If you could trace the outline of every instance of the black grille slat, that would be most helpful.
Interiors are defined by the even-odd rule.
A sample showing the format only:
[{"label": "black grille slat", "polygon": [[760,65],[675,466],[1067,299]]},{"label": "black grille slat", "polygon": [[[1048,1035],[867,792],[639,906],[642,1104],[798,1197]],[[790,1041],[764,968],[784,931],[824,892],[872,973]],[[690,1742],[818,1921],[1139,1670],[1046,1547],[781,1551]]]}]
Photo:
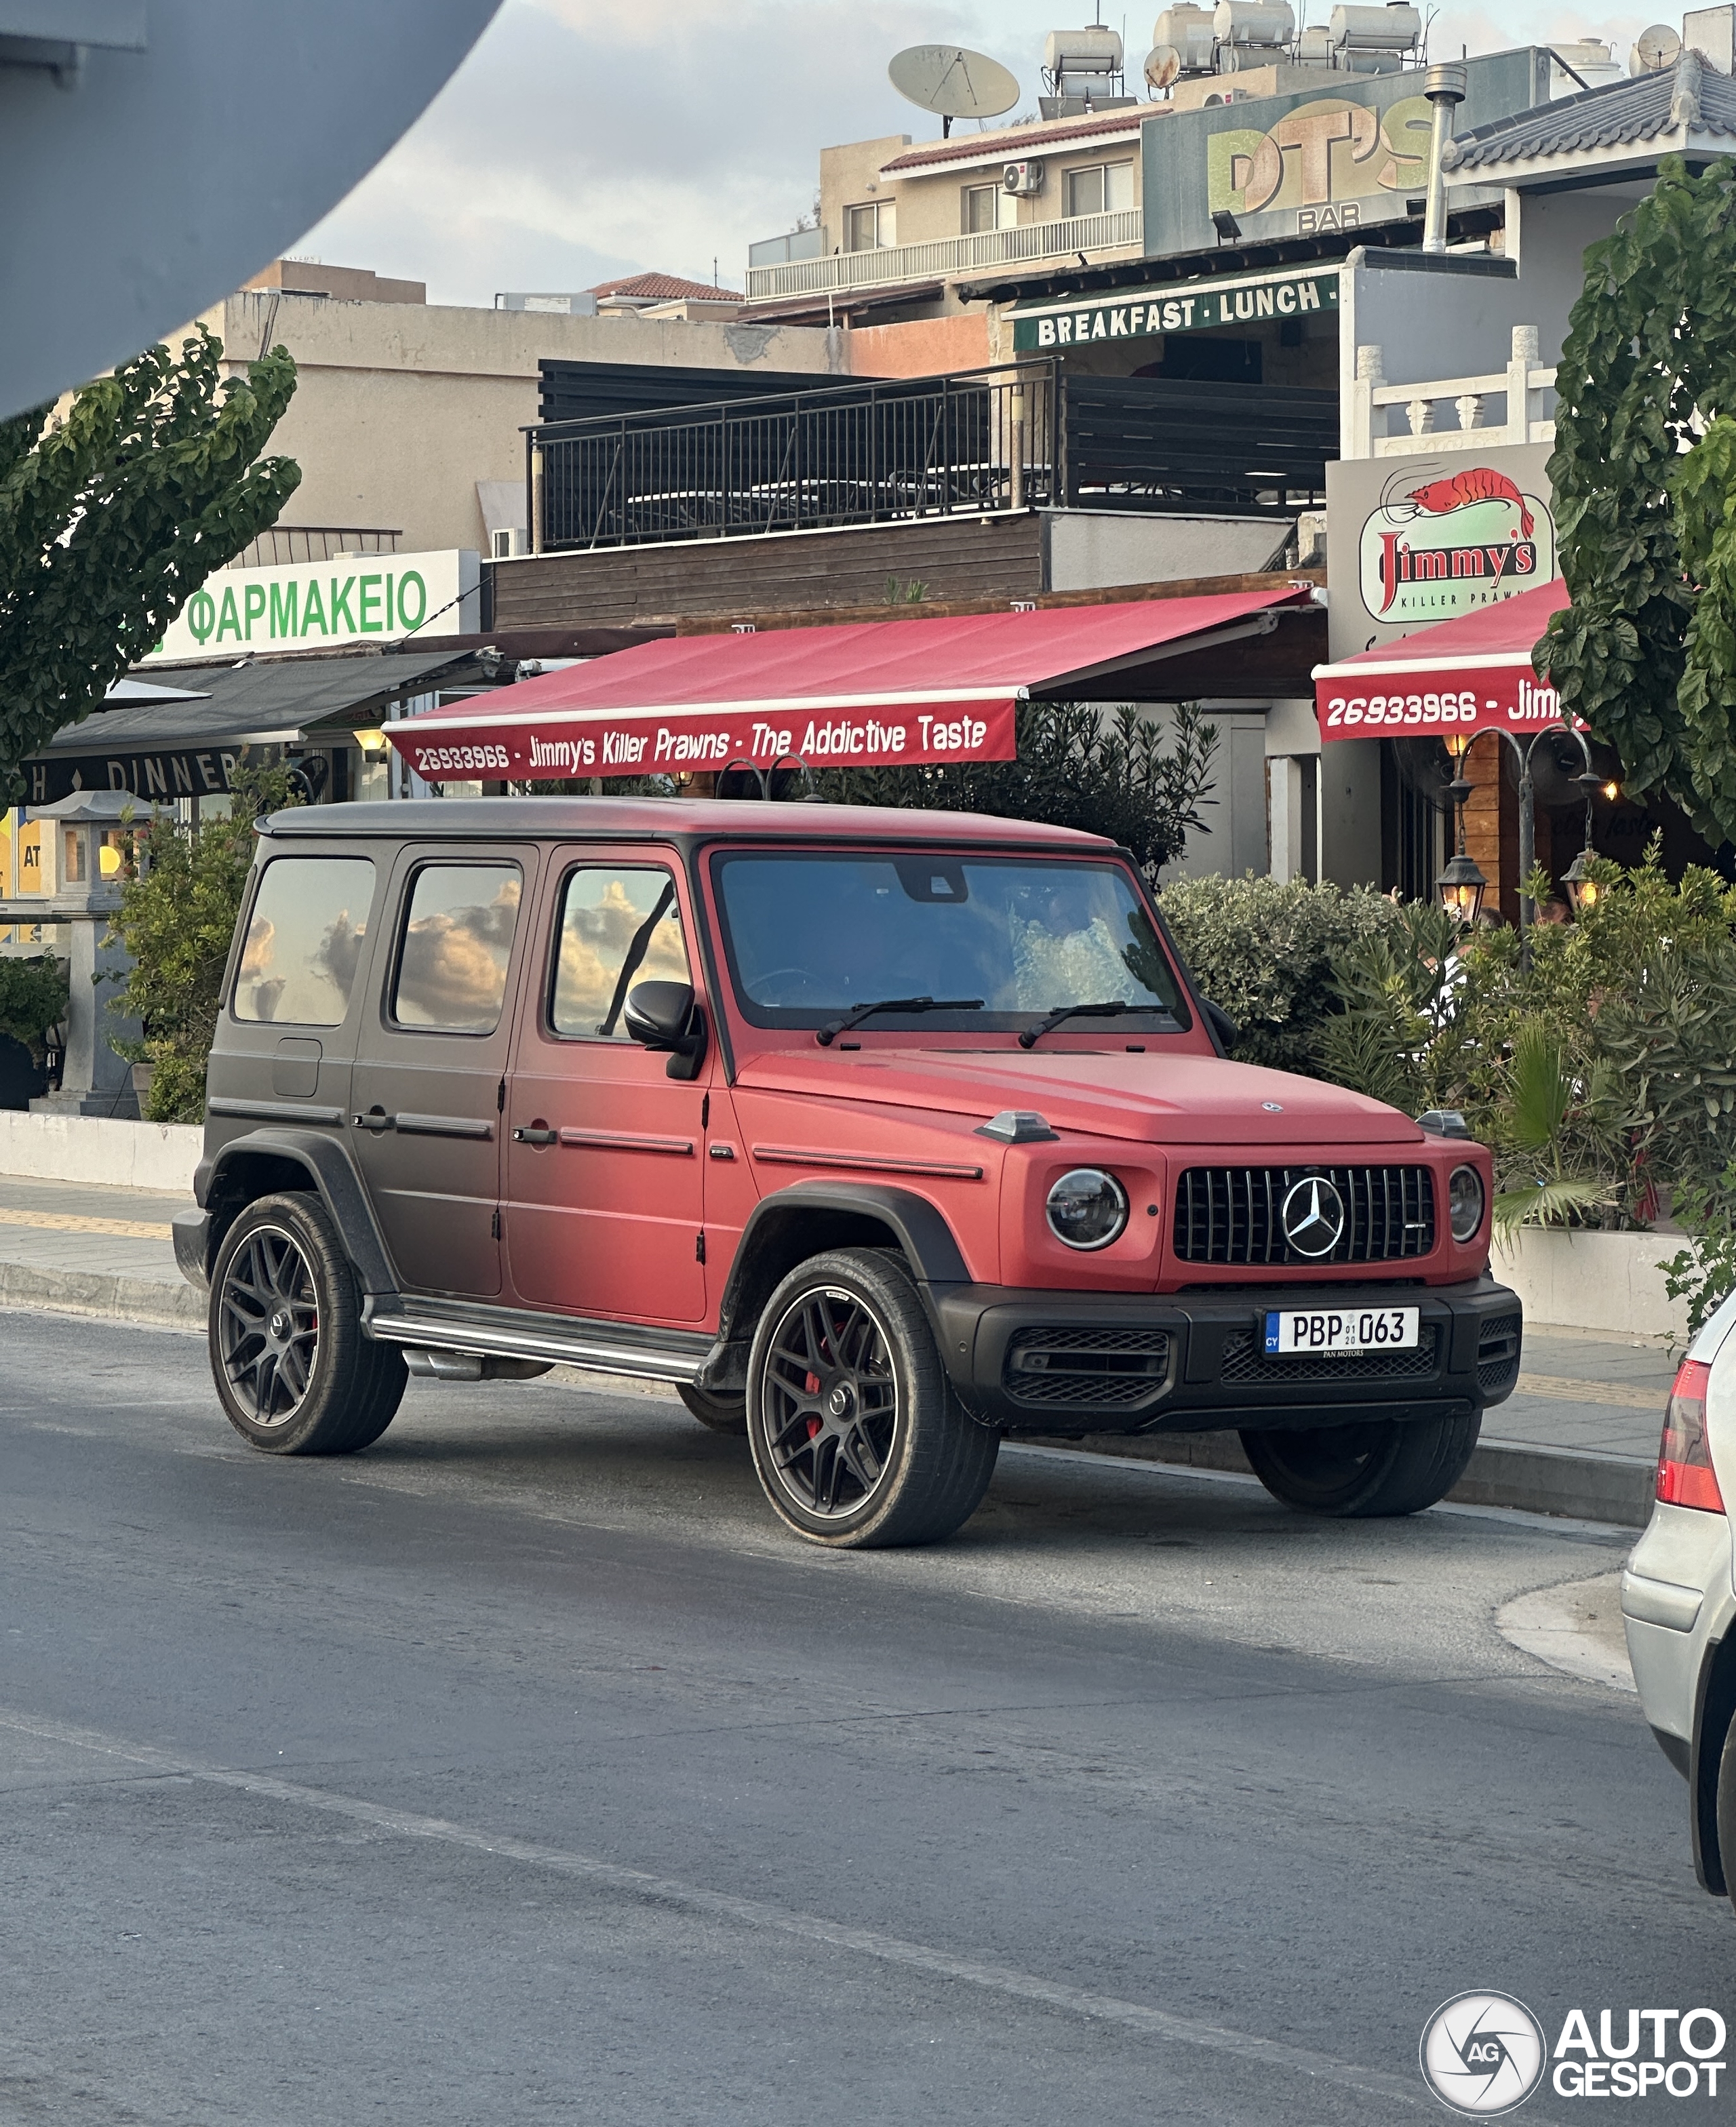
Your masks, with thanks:
[{"label": "black grille slat", "polygon": [[1236,1332],[1224,1339],[1221,1379],[1226,1385],[1312,1381],[1325,1384],[1365,1380],[1411,1380],[1432,1377],[1436,1373],[1437,1329],[1435,1324],[1422,1324],[1416,1348],[1368,1352],[1359,1355],[1267,1358],[1250,1333]]},{"label": "black grille slat", "polygon": [[1003,1384],[1011,1401],[1028,1406],[1062,1405],[1104,1409],[1130,1409],[1156,1400],[1167,1385],[1171,1337],[1166,1329],[1136,1327],[1058,1326],[1019,1329],[1009,1341],[1003,1370]]},{"label": "black grille slat", "polygon": [[1517,1381],[1520,1363],[1521,1315],[1514,1314],[1489,1319],[1481,1325],[1476,1376],[1480,1393],[1491,1399],[1509,1394]]},{"label": "black grille slat", "polygon": [[[1174,1253],[1179,1261],[1237,1267],[1286,1266],[1320,1267],[1416,1259],[1432,1253],[1435,1238],[1432,1173],[1424,1166],[1193,1168],[1184,1170],[1177,1186],[1172,1234]],[[1326,1257],[1307,1258],[1291,1248],[1281,1229],[1283,1201],[1293,1184],[1312,1175],[1331,1180],[1346,1207],[1345,1230],[1338,1246]]]}]

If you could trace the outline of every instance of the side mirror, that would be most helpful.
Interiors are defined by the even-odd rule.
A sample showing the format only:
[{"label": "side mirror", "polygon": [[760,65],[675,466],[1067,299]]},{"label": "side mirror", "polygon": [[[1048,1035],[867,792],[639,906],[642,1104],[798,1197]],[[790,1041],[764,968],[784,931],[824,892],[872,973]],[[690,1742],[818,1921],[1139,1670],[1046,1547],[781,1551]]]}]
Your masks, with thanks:
[{"label": "side mirror", "polygon": [[1202,997],[1201,1002],[1208,1028],[1222,1052],[1227,1054],[1239,1039],[1240,1028],[1222,1009],[1208,999]]},{"label": "side mirror", "polygon": [[704,1015],[690,984],[655,980],[637,985],[628,995],[623,1023],[628,1037],[652,1051],[671,1051],[667,1075],[672,1078],[691,1079],[696,1076],[705,1052],[707,1037]]}]

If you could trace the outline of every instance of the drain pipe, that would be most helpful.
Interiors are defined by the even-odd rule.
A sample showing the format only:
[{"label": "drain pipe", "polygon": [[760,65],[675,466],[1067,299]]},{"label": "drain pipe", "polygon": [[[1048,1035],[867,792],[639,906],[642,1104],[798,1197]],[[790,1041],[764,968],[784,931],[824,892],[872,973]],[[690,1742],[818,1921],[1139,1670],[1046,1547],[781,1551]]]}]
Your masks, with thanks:
[{"label": "drain pipe", "polygon": [[1444,253],[1446,246],[1445,175],[1443,165],[1444,152],[1454,136],[1454,111],[1467,94],[1467,69],[1459,63],[1431,64],[1425,73],[1422,94],[1434,106],[1430,174],[1426,199],[1423,249],[1426,253]]}]

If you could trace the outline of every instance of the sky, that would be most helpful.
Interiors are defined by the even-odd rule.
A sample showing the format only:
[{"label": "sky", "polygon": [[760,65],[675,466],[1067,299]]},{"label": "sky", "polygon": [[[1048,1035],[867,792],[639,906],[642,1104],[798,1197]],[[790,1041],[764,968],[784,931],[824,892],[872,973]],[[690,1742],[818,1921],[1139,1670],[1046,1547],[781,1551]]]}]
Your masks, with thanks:
[{"label": "sky", "polygon": [[[1011,69],[1025,92],[1018,110],[1034,109],[1045,32],[1084,15],[1090,1],[984,0],[509,0],[436,102],[382,163],[295,249],[295,255],[426,282],[430,302],[490,305],[497,291],[575,291],[617,274],[653,268],[739,290],[749,242],[787,230],[813,203],[819,149],[837,143],[908,132],[918,141],[939,136],[939,121],[901,100],[886,80],[887,61],[908,44],[955,40],[988,52]],[[1615,42],[1618,59],[1653,15],[1577,7],[1559,0],[1443,0],[1430,26],[1435,58],[1595,36]],[[1156,8],[1133,15],[1106,0],[1103,20],[1124,31],[1131,76],[1139,78]],[[1325,20],[1330,0],[1311,0],[1314,20]]]}]

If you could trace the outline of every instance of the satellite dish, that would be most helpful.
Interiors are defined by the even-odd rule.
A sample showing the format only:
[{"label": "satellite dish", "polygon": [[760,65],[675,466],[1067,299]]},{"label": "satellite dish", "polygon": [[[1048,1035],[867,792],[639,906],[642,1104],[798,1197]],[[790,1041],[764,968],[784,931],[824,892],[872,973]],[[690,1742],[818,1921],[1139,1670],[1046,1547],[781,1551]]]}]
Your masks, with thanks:
[{"label": "satellite dish", "polygon": [[1163,94],[1179,78],[1182,67],[1182,54],[1174,45],[1159,44],[1147,54],[1145,63],[1145,79],[1154,97]]},{"label": "satellite dish", "polygon": [[1013,74],[993,59],[965,48],[949,45],[908,47],[892,59],[888,70],[892,84],[902,96],[923,108],[943,116],[943,134],[948,134],[954,117],[989,118],[1007,112],[1019,101],[1020,88]]},{"label": "satellite dish", "polygon": [[1630,54],[1629,71],[1634,76],[1664,71],[1674,65],[1681,51],[1681,37],[1667,25],[1656,24],[1645,30],[1635,41]]}]

